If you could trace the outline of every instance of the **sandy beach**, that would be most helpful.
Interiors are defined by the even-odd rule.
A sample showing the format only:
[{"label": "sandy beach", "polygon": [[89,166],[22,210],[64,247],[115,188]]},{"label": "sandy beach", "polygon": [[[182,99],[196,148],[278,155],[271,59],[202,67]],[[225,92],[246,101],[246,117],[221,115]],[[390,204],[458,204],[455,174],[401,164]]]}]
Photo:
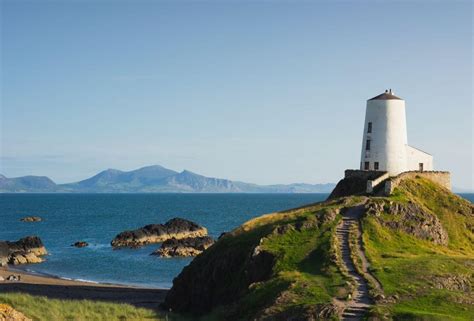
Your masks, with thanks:
[{"label": "sandy beach", "polygon": [[[129,286],[110,284],[102,284],[69,280],[65,280],[60,278],[34,274],[17,269],[9,268],[10,269],[0,268],[0,274],[5,280],[0,282],[0,293],[14,292],[18,292],[58,299],[104,301],[118,303],[125,303],[140,307],[144,307],[154,309],[158,309],[159,305],[163,300],[168,290],[164,289],[142,288]],[[7,281],[6,278],[10,275],[20,276],[21,281]]]}]

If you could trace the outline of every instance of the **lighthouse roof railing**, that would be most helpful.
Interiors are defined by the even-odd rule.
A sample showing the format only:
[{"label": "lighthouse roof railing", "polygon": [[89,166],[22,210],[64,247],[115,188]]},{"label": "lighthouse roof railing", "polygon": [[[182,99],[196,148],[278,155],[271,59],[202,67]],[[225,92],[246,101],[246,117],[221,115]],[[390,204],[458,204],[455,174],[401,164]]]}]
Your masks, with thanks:
[{"label": "lighthouse roof railing", "polygon": [[368,99],[368,101],[377,100],[403,100],[403,99],[396,96],[392,93],[390,92],[386,92],[384,93],[383,93],[370,99]]}]

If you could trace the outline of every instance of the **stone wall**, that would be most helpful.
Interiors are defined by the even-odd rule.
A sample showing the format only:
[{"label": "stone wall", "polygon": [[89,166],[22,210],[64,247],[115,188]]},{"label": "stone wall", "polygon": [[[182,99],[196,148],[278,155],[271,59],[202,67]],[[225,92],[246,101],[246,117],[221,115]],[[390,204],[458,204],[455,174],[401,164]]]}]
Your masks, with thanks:
[{"label": "stone wall", "polygon": [[349,178],[356,177],[361,179],[370,180],[374,180],[381,176],[385,174],[386,172],[381,171],[377,171],[357,170],[356,170],[349,169],[345,170],[345,178]]},{"label": "stone wall", "polygon": [[385,182],[384,190],[384,194],[388,196],[392,193],[394,189],[398,186],[403,179],[421,177],[428,179],[450,190],[451,190],[451,183],[450,172],[444,171],[422,171],[424,172],[416,171],[408,171],[410,172],[405,172],[391,178]]},{"label": "stone wall", "polygon": [[338,183],[330,195],[328,199],[333,199],[339,197],[354,195],[365,195],[367,192],[367,185],[369,180],[374,180],[383,175],[387,172],[375,171],[353,170],[346,170],[344,178],[340,181]]},{"label": "stone wall", "polygon": [[373,193],[375,188],[389,178],[389,174],[390,173],[386,172],[384,174],[373,180],[368,180],[367,183],[367,193]]}]

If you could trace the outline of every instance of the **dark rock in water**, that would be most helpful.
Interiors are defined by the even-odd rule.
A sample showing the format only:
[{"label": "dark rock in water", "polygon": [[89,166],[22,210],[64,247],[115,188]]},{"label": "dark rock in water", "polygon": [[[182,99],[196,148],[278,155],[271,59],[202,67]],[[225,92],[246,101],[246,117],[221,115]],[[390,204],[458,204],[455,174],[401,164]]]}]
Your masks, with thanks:
[{"label": "dark rock in water", "polygon": [[89,245],[87,242],[83,241],[78,241],[71,245],[72,246],[79,248],[86,247]]},{"label": "dark rock in water", "polygon": [[214,240],[210,236],[200,237],[179,239],[173,238],[169,239],[162,243],[161,247],[152,253],[152,255],[158,255],[162,257],[180,257],[197,256],[212,245],[214,244]]},{"label": "dark rock in water", "polygon": [[179,218],[174,218],[163,224],[151,224],[135,230],[127,231],[120,233],[112,240],[111,244],[113,248],[124,247],[129,247],[133,248],[148,244],[164,242],[165,241],[172,238],[179,239],[193,237],[201,237],[207,235],[207,229],[193,222]]},{"label": "dark rock in water", "polygon": [[21,217],[20,221],[25,222],[41,222],[42,220],[42,218],[37,216],[30,216],[22,218]]},{"label": "dark rock in water", "polygon": [[48,254],[40,238],[35,236],[29,236],[19,240],[15,242],[5,241],[0,241],[0,265],[4,265],[7,263],[15,265],[22,264],[35,263],[39,263],[43,261],[42,256]]}]

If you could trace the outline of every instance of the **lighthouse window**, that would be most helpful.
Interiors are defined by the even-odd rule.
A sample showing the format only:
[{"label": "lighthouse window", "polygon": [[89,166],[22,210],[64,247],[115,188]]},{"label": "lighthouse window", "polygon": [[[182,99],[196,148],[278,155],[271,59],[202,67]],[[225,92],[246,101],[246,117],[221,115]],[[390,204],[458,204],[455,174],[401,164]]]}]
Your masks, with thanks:
[{"label": "lighthouse window", "polygon": [[374,170],[378,171],[379,169],[379,162],[374,162]]},{"label": "lighthouse window", "polygon": [[370,168],[370,163],[369,162],[365,162],[364,164],[364,168],[365,170],[369,170]]},{"label": "lighthouse window", "polygon": [[367,133],[372,133],[372,122],[369,122],[368,124],[368,128]]},{"label": "lighthouse window", "polygon": [[371,140],[367,140],[366,143],[366,150],[370,150],[371,146]]}]

